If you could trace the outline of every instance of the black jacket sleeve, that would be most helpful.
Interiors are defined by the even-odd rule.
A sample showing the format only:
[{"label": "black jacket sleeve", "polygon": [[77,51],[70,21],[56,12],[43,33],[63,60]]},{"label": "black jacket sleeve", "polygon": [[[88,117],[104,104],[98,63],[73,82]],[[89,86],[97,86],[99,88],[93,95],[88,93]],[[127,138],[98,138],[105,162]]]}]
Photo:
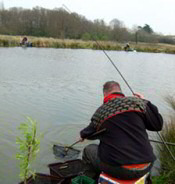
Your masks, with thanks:
[{"label": "black jacket sleeve", "polygon": [[81,138],[86,139],[93,140],[97,139],[93,137],[94,138],[87,138],[96,132],[96,128],[95,128],[93,123],[91,122],[87,127],[80,131],[80,134]]},{"label": "black jacket sleeve", "polygon": [[154,131],[158,131],[162,130],[163,124],[163,119],[160,113],[158,112],[158,108],[149,101],[148,101],[146,109],[146,114],[145,112],[146,117],[145,126],[147,130]]}]

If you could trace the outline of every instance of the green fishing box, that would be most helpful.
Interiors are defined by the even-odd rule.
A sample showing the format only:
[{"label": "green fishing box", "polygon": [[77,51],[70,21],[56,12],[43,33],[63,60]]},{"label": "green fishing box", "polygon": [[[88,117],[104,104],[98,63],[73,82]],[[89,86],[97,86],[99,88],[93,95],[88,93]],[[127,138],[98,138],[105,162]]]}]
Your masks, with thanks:
[{"label": "green fishing box", "polygon": [[79,175],[81,176],[78,176],[72,179],[71,182],[73,184],[95,184],[96,183],[94,179],[93,181],[93,179],[89,177],[84,175]]}]

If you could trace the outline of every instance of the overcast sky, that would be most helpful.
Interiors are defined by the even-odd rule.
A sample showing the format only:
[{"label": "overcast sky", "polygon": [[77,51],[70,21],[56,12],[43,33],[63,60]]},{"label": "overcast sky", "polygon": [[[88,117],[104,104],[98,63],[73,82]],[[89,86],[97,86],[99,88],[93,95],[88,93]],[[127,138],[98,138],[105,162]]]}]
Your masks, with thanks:
[{"label": "overcast sky", "polygon": [[5,8],[14,7],[32,8],[38,6],[50,9],[62,7],[63,4],[67,6],[71,11],[71,12],[75,12],[86,17],[86,18],[90,20],[99,19],[103,19],[108,24],[112,19],[116,18],[123,22],[127,28],[131,28],[135,25],[143,26],[146,24],[150,25],[153,30],[158,33],[175,35],[175,0],[0,0],[0,2],[3,2]]}]

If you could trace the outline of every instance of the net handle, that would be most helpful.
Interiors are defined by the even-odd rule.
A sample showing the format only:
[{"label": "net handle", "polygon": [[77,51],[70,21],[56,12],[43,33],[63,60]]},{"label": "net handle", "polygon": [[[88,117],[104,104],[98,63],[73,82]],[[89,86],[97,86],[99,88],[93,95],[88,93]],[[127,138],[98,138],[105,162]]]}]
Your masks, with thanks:
[{"label": "net handle", "polygon": [[[85,139],[88,139],[98,135],[106,131],[106,128],[104,128],[96,132],[91,135],[86,137]],[[75,142],[69,146],[66,147],[67,152],[68,150],[69,149],[73,147],[73,146],[80,142],[82,142],[81,138],[80,140],[79,140]]]}]

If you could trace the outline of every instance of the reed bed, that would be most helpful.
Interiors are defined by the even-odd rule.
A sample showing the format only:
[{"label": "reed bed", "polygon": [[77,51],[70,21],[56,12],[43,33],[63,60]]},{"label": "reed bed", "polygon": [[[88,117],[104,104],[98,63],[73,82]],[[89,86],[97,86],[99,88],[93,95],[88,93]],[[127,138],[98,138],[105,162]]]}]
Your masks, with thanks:
[{"label": "reed bed", "polygon": [[20,44],[20,37],[16,36],[12,36],[0,35],[0,47],[10,47],[19,46]]},{"label": "reed bed", "polygon": [[[32,42],[32,46],[35,47],[55,48],[62,48],[81,49],[91,49],[100,50],[102,48],[105,50],[123,50],[125,43],[114,42],[110,41],[98,41],[99,45],[100,43],[101,48],[99,46],[95,41],[72,40],[70,39],[59,39],[53,38],[37,37],[27,36],[29,42]],[[138,52],[144,52],[163,53],[168,53],[175,54],[175,45],[166,44],[154,43],[137,43],[137,44],[130,42],[130,47],[134,49]],[[20,42],[24,36],[16,36],[0,35],[0,47],[13,47],[20,46]]]},{"label": "reed bed", "polygon": [[[31,37],[31,42],[32,42],[34,47],[46,47],[59,48],[63,48],[80,49],[93,49],[100,50],[100,48],[97,44],[96,42],[92,41],[74,40],[68,39],[64,39],[46,38],[37,38]],[[108,50],[122,50],[121,44],[107,41],[106,42],[100,41],[99,42],[100,44],[103,49]]]},{"label": "reed bed", "polygon": [[154,43],[140,43],[136,44],[133,44],[133,46],[139,53],[139,51],[144,52],[162,53],[166,53],[175,54],[175,45],[168,44]]}]

